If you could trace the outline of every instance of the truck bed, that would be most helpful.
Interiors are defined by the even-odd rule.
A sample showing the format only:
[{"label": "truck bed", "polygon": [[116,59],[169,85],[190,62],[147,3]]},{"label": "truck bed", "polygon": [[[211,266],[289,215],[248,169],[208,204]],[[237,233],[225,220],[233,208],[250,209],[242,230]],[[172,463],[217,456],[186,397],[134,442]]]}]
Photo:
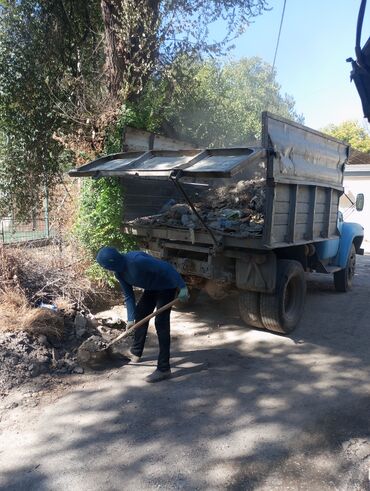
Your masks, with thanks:
[{"label": "truck bed", "polygon": [[[341,186],[333,187],[311,183],[284,183],[267,180],[265,190],[266,195],[263,225],[257,230],[250,229],[250,233],[239,234],[235,231],[211,229],[218,241],[225,246],[242,248],[269,249],[296,245],[330,239],[338,238],[337,222],[339,198],[342,193]],[[172,183],[168,182],[160,182],[150,179],[145,180],[139,179],[128,181],[123,178],[122,183],[125,189],[125,202],[126,214],[123,226],[124,231],[139,237],[163,239],[195,244],[214,244],[214,240],[207,230],[198,222],[192,228],[172,225],[168,223],[146,223],[142,218],[158,213],[161,207],[170,199],[180,200]],[[200,198],[189,183],[187,189],[188,194],[196,201]]]},{"label": "truck bed", "polygon": [[[117,176],[125,190],[125,211],[123,229],[145,240],[149,237],[195,244],[227,243],[235,247],[250,247],[270,249],[339,238],[337,225],[339,198],[343,191],[343,180],[344,168],[349,156],[349,146],[327,135],[293,122],[266,112],[262,116],[262,146],[219,149],[159,151],[153,150],[141,153],[124,153],[101,158],[75,171],[70,175]],[[152,223],[145,226],[135,219],[158,214],[163,206],[172,199],[177,203],[197,203],[205,189],[216,190],[218,186],[256,178],[264,178],[265,190],[263,216],[263,226],[243,235],[229,227],[219,230],[204,224],[185,222],[183,228],[177,228],[174,223]]]}]

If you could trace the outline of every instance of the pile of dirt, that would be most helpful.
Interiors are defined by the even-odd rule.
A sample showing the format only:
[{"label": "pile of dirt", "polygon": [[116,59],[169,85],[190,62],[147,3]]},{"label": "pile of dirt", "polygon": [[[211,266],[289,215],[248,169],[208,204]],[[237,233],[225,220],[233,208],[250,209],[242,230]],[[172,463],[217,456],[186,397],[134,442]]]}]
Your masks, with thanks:
[{"label": "pile of dirt", "polygon": [[[125,322],[121,320],[119,329],[111,327],[113,320],[117,321],[117,312],[113,310],[110,318],[105,311],[104,321],[102,321],[98,314],[96,318],[90,314],[79,311],[67,314],[60,312],[51,312],[52,315],[58,315],[62,323],[62,329],[57,331],[52,329],[41,331],[34,331],[30,328],[26,331],[19,328],[24,320],[19,319],[19,325],[9,326],[7,330],[2,329],[2,324],[0,319],[0,394],[7,394],[10,390],[26,383],[42,374],[45,382],[49,377],[57,377],[84,373],[84,369],[79,364],[77,357],[78,349],[82,343],[91,338],[100,340],[102,346],[120,334],[125,327]],[[32,309],[33,315],[38,316],[50,315],[50,311],[48,307]]]},{"label": "pile of dirt", "polygon": [[[206,225],[219,233],[239,237],[260,236],[263,232],[265,200],[265,179],[254,179],[241,181],[229,185],[210,189],[200,202],[194,203],[195,208]],[[191,229],[195,230],[204,228],[197,216],[187,204],[176,203],[172,201],[163,207],[159,214],[135,219],[129,224],[143,226],[162,226]]]},{"label": "pile of dirt", "polygon": [[77,354],[80,344],[91,336],[97,335],[108,341],[112,339],[125,329],[125,325],[117,311],[110,316],[106,313],[95,319],[89,308],[97,307],[100,301],[103,306],[109,305],[115,295],[96,291],[81,270],[81,264],[70,248],[51,247],[29,248],[8,248],[0,247],[0,394],[6,393],[10,390],[40,375],[46,380],[52,377],[84,372],[83,368],[78,364]]},{"label": "pile of dirt", "polygon": [[42,374],[51,374],[53,375],[71,373],[83,373],[83,371],[77,364],[74,350],[70,345],[68,338],[60,340],[56,338],[48,337],[43,334],[36,336],[23,331],[18,331],[12,332],[6,331],[0,333],[0,392],[4,393],[27,382],[31,378],[36,377]]}]

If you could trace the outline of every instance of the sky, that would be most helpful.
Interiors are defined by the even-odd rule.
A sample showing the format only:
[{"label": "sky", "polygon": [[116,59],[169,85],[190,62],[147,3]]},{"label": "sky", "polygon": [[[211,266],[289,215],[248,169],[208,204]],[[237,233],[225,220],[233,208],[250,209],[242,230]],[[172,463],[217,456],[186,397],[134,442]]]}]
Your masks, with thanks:
[{"label": "sky", "polygon": [[[356,120],[368,128],[364,119],[360,100],[355,87],[354,82],[350,82],[351,64],[346,62],[346,58],[355,57],[354,50],[357,18],[360,0],[287,0],[284,20],[276,63],[277,79],[281,86],[281,91],[292,96],[296,102],[296,111],[304,116],[306,125],[319,130],[329,124],[337,124],[349,119]],[[244,57],[259,56],[272,65],[284,0],[270,0],[269,5],[272,9],[255,18],[244,34],[235,41],[235,48],[231,53],[232,58],[237,59]],[[370,2],[368,2],[362,33],[362,47],[370,34]]]}]

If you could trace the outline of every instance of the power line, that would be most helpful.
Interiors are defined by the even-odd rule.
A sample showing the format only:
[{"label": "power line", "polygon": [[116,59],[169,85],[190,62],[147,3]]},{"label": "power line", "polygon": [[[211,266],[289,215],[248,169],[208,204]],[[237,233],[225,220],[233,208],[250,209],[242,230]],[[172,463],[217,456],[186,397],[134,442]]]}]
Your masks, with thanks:
[{"label": "power line", "polygon": [[276,46],[273,63],[272,68],[272,72],[274,71],[277,54],[279,46],[280,39],[282,27],[284,19],[285,13],[286,4],[286,0],[284,0],[283,8],[281,18],[278,36]]}]

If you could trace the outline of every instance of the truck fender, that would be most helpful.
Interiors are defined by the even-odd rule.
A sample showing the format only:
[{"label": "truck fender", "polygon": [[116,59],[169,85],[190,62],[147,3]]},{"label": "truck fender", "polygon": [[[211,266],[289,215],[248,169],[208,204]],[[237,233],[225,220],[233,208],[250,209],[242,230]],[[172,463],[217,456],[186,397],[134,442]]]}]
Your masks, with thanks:
[{"label": "truck fender", "polygon": [[346,265],[351,248],[353,242],[356,248],[356,252],[358,252],[362,242],[364,235],[364,228],[360,225],[356,223],[344,222],[342,226],[341,234],[339,243],[339,247],[337,255],[334,260],[335,265],[337,265],[343,269]]}]

